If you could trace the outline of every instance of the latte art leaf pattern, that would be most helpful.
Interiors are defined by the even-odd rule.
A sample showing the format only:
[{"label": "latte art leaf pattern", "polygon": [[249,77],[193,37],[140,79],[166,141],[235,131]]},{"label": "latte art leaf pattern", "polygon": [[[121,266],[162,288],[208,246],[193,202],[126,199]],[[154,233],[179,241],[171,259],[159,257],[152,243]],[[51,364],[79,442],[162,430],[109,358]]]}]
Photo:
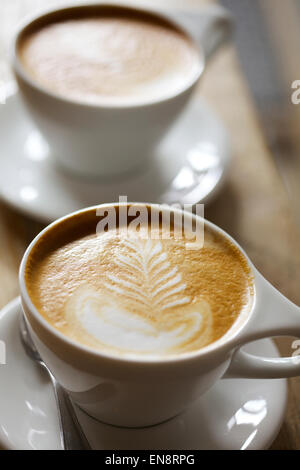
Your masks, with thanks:
[{"label": "latte art leaf pattern", "polygon": [[198,312],[191,312],[189,316],[189,325],[188,327],[183,323],[169,330],[159,329],[156,325],[149,322],[145,319],[133,314],[115,303],[106,299],[103,301],[97,292],[83,285],[75,294],[67,306],[66,312],[69,323],[76,327],[76,322],[88,334],[107,347],[124,351],[144,353],[162,353],[175,348],[180,347],[182,343],[189,341],[193,334],[201,329],[203,320],[202,315]]},{"label": "latte art leaf pattern", "polygon": [[[253,274],[247,260],[237,246],[208,224],[204,225],[204,244],[193,249],[188,246],[195,233],[187,233],[171,221],[171,226],[161,215],[161,209],[153,214],[159,223],[152,226],[140,224],[145,208],[152,224],[150,208],[134,204],[128,206],[129,223],[122,222],[122,218],[118,217],[118,230],[95,230],[99,223],[99,215],[94,208],[64,220],[41,236],[32,250],[27,261],[25,280],[28,293],[40,315],[53,327],[71,340],[95,351],[117,357],[154,356],[157,360],[166,355],[171,356],[197,352],[230,334],[238,318],[244,319],[252,307],[255,293]],[[130,218],[140,211],[141,219]]]},{"label": "latte art leaf pattern", "polygon": [[145,240],[135,240],[127,239],[122,242],[126,250],[126,255],[118,253],[115,263],[119,268],[118,275],[109,274],[105,286],[111,291],[122,296],[130,298],[139,305],[142,311],[147,310],[149,313],[158,310],[162,311],[172,307],[186,304],[190,302],[190,298],[184,295],[186,284],[182,281],[182,277],[177,267],[172,268],[170,263],[167,258],[167,254],[163,251],[161,242],[149,239]]},{"label": "latte art leaf pattern", "polygon": [[66,309],[66,316],[69,323],[76,330],[81,331],[79,335],[86,334],[106,347],[134,353],[166,353],[181,350],[190,349],[191,343],[197,343],[198,347],[207,344],[210,339],[212,328],[212,314],[209,304],[204,300],[198,300],[193,304],[191,297],[185,294],[186,285],[178,268],[172,266],[161,241],[148,239],[120,239],[120,246],[113,263],[115,269],[106,274],[103,289],[99,291],[93,287],[85,284],[77,289],[67,304]]}]

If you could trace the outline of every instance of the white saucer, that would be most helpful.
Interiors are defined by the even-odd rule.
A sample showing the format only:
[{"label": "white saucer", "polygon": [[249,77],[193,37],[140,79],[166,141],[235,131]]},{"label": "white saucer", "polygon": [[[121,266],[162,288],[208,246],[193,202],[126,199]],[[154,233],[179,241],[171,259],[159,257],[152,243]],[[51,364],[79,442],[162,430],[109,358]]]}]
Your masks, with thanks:
[{"label": "white saucer", "polygon": [[52,162],[47,144],[31,121],[22,103],[18,93],[9,88],[8,95],[0,107],[0,139],[1,145],[0,168],[0,197],[12,206],[39,220],[47,223],[61,216],[81,208],[102,203],[118,201],[120,195],[128,195],[128,201],[192,204],[199,202],[206,202],[217,193],[229,162],[230,154],[229,139],[222,123],[204,102],[198,98],[193,101],[157,150],[150,167],[141,172],[111,180],[84,180],[58,169]]},{"label": "white saucer", "polygon": [[[93,448],[106,450],[131,449],[260,449],[268,448],[278,433],[284,416],[287,397],[286,380],[236,380],[221,380],[184,413],[163,424],[143,429],[125,429],[102,424],[78,410],[78,416]],[[0,448],[11,449],[61,449],[58,433],[58,422],[52,387],[44,371],[25,356],[18,334],[18,319],[21,312],[20,302],[17,298],[0,312],[0,339],[6,343],[7,365],[0,365]],[[278,356],[278,352],[271,340],[264,340],[252,344],[248,349],[257,354],[267,356]]]}]

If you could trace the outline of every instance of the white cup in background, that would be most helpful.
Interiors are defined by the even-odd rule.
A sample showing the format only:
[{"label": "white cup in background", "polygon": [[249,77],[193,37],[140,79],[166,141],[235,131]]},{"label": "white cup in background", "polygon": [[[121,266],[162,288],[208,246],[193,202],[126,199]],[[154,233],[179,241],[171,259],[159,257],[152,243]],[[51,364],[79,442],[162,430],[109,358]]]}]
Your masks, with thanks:
[{"label": "white cup in background", "polygon": [[[147,159],[151,158],[153,151],[186,106],[202,74],[206,62],[221,45],[230,37],[231,27],[231,18],[222,7],[208,7],[193,14],[184,13],[175,15],[158,13],[151,13],[165,18],[186,30],[197,45],[201,59],[201,66],[198,74],[174,95],[138,104],[89,104],[77,102],[58,95],[44,88],[27,74],[18,55],[18,45],[23,34],[34,22],[49,18],[62,12],[70,12],[81,9],[95,8],[95,5],[74,6],[63,8],[54,8],[28,21],[19,28],[14,40],[12,52],[12,64],[22,97],[33,120],[50,146],[51,155],[60,166],[79,175],[93,177],[108,176],[130,172],[139,167],[144,168]],[[103,5],[96,6],[100,12]],[[133,10],[140,10],[135,5]]]}]

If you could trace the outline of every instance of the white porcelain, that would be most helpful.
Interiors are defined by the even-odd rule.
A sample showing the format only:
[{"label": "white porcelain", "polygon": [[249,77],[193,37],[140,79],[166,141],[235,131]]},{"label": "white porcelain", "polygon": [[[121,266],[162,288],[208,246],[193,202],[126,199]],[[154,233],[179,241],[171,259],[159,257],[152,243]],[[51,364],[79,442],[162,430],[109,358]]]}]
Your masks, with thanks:
[{"label": "white porcelain", "polygon": [[176,124],[157,149],[152,159],[152,164],[139,173],[135,172],[120,179],[86,180],[62,171],[54,165],[47,144],[30,119],[16,90],[9,86],[4,104],[0,104],[0,140],[1,144],[0,167],[0,198],[12,206],[34,218],[47,223],[81,208],[112,201],[119,201],[119,195],[127,195],[129,200],[166,203],[178,202],[182,204],[187,203],[208,202],[217,195],[229,167],[231,152],[228,135],[223,124],[211,109],[200,98],[194,98]]},{"label": "white porcelain", "polygon": [[[93,350],[69,339],[56,330],[40,315],[30,299],[25,285],[24,276],[27,259],[37,240],[56,225],[63,223],[64,218],[53,223],[39,234],[28,248],[23,258],[20,269],[20,284],[22,303],[27,320],[30,326],[35,344],[41,355],[57,379],[78,405],[91,415],[106,423],[129,427],[154,425],[175,416],[213,386],[220,377],[267,378],[265,379],[288,377],[300,375],[300,356],[281,359],[258,357],[245,353],[241,347],[245,344],[260,338],[282,335],[300,336],[300,309],[284,297],[259,274],[245,253],[254,281],[254,298],[251,310],[240,315],[228,332],[220,339],[199,350],[166,357],[119,357]],[[221,229],[206,221],[208,226],[222,234],[243,251],[235,241]],[[181,213],[180,209],[155,206],[160,210]],[[188,211],[185,215],[186,220],[196,217]],[[96,207],[85,210],[96,211]]]},{"label": "white porcelain", "polygon": [[[180,415],[160,425],[142,429],[119,428],[103,424],[91,418],[77,408],[77,415],[90,442],[93,449],[136,450],[154,449],[171,450],[242,449],[252,450],[265,449],[269,447],[279,431],[285,413],[287,396],[287,385],[284,379],[271,381],[263,380],[228,379],[219,381],[193,405]],[[4,308],[0,313],[0,339],[6,343],[7,365],[0,365],[0,449],[15,449],[36,450],[60,449],[58,419],[52,386],[43,370],[29,359],[25,354],[19,338],[18,319],[22,309],[18,298]],[[263,356],[275,357],[279,355],[271,340],[262,340],[247,346],[247,351],[256,353]]]},{"label": "white porcelain", "polygon": [[[195,13],[194,17],[188,16],[188,24],[199,25],[199,33],[197,38],[203,39],[203,48],[199,43],[199,54],[201,61],[199,72],[193,79],[188,81],[176,94],[168,95],[161,99],[132,104],[88,104],[76,102],[58,95],[39,86],[26,72],[18,58],[17,47],[21,34],[36,18],[29,20],[18,29],[13,46],[12,65],[23,99],[34,121],[51,148],[51,154],[55,161],[64,168],[81,175],[93,177],[121,174],[143,167],[167,131],[176,120],[187,104],[202,74],[205,60],[227,39],[230,29],[230,20],[226,10],[220,9],[210,9],[208,13],[203,12]],[[81,9],[80,4],[64,8],[52,8],[44,15],[49,15],[58,10]],[[84,8],[93,8],[93,4],[84,6]],[[174,22],[174,15],[168,20]]]}]

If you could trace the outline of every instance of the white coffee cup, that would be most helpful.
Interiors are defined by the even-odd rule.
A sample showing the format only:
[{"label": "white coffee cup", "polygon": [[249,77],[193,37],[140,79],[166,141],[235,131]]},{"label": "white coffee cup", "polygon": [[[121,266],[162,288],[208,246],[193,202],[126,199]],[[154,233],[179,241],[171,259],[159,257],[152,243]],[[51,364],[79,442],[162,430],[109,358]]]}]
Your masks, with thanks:
[{"label": "white coffee cup", "polygon": [[[231,237],[218,227],[207,221],[208,227],[218,232],[231,241],[245,256],[254,279],[254,296],[251,310],[240,315],[227,333],[218,340],[201,349],[172,356],[162,356],[156,359],[137,356],[133,358],[119,357],[95,350],[69,339],[49,324],[38,312],[30,298],[25,283],[25,269],[31,252],[38,240],[50,230],[59,225],[74,215],[74,213],[53,223],[39,234],[27,249],[20,267],[20,285],[23,310],[36,346],[40,354],[56,378],[80,407],[93,417],[110,424],[130,427],[147,426],[162,422],[180,413],[221,378],[256,378],[267,379],[289,377],[300,375],[300,356],[293,357],[293,349],[290,357],[284,358],[257,357],[243,351],[242,346],[257,339],[282,335],[300,337],[300,308],[281,295],[255,268],[241,248]],[[155,209],[182,214],[182,210],[153,205]],[[79,211],[75,214],[81,214],[87,211],[96,210],[95,207]],[[187,219],[199,217],[186,212]],[[117,204],[98,206],[103,209]]]},{"label": "white coffee cup", "polygon": [[[93,104],[81,103],[58,95],[42,87],[27,74],[18,55],[18,45],[23,32],[38,19],[49,17],[60,11],[95,8],[95,4],[81,6],[77,5],[61,8],[54,8],[27,21],[20,27],[15,37],[12,50],[12,64],[22,97],[35,123],[50,146],[51,154],[55,160],[61,167],[81,175],[93,177],[112,175],[130,172],[136,168],[143,168],[147,159],[150,159],[155,148],[185,107],[201,76],[206,61],[230,35],[231,27],[230,17],[224,9],[213,7],[191,15],[182,13],[179,17],[183,28],[187,27],[199,47],[202,64],[193,80],[187,82],[183,89],[175,94],[163,98],[137,104]],[[174,22],[172,15],[156,14]],[[140,10],[135,5],[134,10]]]}]

